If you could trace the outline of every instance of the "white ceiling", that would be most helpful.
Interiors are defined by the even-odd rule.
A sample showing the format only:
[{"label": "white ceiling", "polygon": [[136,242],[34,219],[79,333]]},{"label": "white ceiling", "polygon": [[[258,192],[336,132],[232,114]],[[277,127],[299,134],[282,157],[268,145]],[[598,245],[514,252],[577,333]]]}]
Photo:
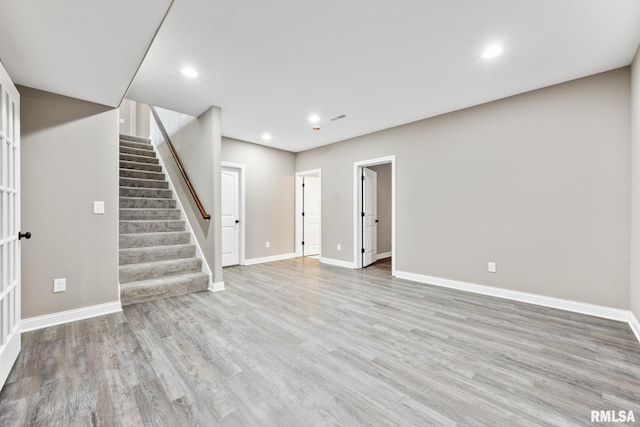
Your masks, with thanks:
[{"label": "white ceiling", "polygon": [[0,0],[0,58],[14,83],[117,108],[125,95],[170,5],[172,0],[119,0],[97,1],[75,0]]},{"label": "white ceiling", "polygon": [[[267,1],[175,0],[126,97],[197,116],[213,104],[222,108],[222,135],[296,152],[573,79],[629,65],[640,42],[640,0],[396,0],[392,2],[377,0],[271,0]],[[85,0],[0,0],[0,57],[17,83],[112,106],[119,102],[170,0],[112,0],[92,3]],[[503,54],[491,61],[480,58],[483,49],[494,42],[503,45]],[[187,64],[201,73],[195,80],[186,79],[179,72]],[[313,132],[307,118],[313,112],[321,116],[321,131]],[[274,135],[270,142],[260,139],[264,131]],[[347,118],[333,122],[328,119],[343,114]]]}]

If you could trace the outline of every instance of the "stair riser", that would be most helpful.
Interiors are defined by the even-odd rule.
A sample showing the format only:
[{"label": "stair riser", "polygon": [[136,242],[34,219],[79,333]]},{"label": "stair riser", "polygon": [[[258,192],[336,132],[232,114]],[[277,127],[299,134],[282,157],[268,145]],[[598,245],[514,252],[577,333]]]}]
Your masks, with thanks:
[{"label": "stair riser", "polygon": [[159,165],[155,165],[151,164],[120,160],[119,165],[120,169],[127,169],[143,171],[162,172],[162,167]]},{"label": "stair riser", "polygon": [[148,198],[172,198],[172,190],[158,189],[132,188],[127,188],[121,187],[119,191],[120,197]]},{"label": "stair riser", "polygon": [[122,147],[134,148],[144,150],[152,150],[153,152],[153,146],[149,143],[143,143],[131,141],[120,140],[119,146]]},{"label": "stair riser", "polygon": [[177,220],[181,219],[181,214],[179,210],[175,209],[120,209],[120,220]]},{"label": "stair riser", "polygon": [[158,233],[182,231],[185,231],[185,221],[141,221],[137,222],[129,221],[120,221],[119,228],[120,234],[141,233]]},{"label": "stair riser", "polygon": [[173,209],[177,207],[176,200],[172,199],[130,198],[124,197],[120,198],[119,207],[125,209],[129,208],[130,209]]},{"label": "stair riser", "polygon": [[175,279],[169,282],[165,285],[161,285],[144,287],[132,286],[138,283],[126,284],[121,288],[121,302],[122,306],[156,299],[175,296],[194,292],[207,291],[209,282],[208,276],[204,274],[198,274]]},{"label": "stair riser", "polygon": [[155,180],[164,181],[166,176],[162,173],[153,172],[149,171],[143,171],[128,169],[119,169],[119,176],[125,178],[135,178],[140,179]]},{"label": "stair riser", "polygon": [[195,245],[172,245],[172,246],[141,248],[122,249],[119,253],[119,264],[124,265],[174,259],[190,258],[195,256],[196,250]]},{"label": "stair riser", "polygon": [[190,244],[190,235],[186,232],[177,232],[175,233],[141,234],[124,234],[119,236],[119,248],[122,249],[134,248],[151,247],[169,245]]},{"label": "stair riser", "polygon": [[127,154],[120,154],[120,156],[119,157],[121,161],[127,161],[141,163],[147,163],[157,165],[159,164],[159,160],[157,158],[153,157],[142,156],[138,156]]},{"label": "stair riser", "polygon": [[128,178],[124,178],[120,177],[120,186],[123,187],[153,188],[169,189],[168,182],[164,181],[154,180],[140,179]]},{"label": "stair riser", "polygon": [[125,265],[120,267],[119,277],[121,283],[126,283],[134,281],[138,281],[190,273],[195,273],[201,271],[202,263],[201,259],[190,258],[160,265],[158,263]]},{"label": "stair riser", "polygon": [[130,147],[123,146],[121,145],[119,149],[120,154],[127,154],[132,155],[149,157],[156,158],[156,156],[155,151],[154,151],[150,149],[142,149]]}]

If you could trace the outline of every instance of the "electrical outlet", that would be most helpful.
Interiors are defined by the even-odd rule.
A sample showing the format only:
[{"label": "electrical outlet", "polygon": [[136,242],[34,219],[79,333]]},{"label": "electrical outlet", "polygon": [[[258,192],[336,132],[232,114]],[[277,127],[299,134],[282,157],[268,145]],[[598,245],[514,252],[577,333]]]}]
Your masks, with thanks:
[{"label": "electrical outlet", "polygon": [[496,273],[496,263],[494,262],[488,262],[488,272],[495,273]]},{"label": "electrical outlet", "polygon": [[337,244],[337,251],[341,251],[341,244]]},{"label": "electrical outlet", "polygon": [[105,213],[105,206],[104,201],[94,201],[93,204],[93,212],[95,214],[93,215],[98,214],[100,215]]},{"label": "electrical outlet", "polygon": [[67,291],[66,290],[66,278],[61,278],[57,279],[54,279],[53,284],[53,291],[54,293]]},{"label": "electrical outlet", "polygon": [[270,248],[270,243],[268,240],[266,243],[266,248]]}]

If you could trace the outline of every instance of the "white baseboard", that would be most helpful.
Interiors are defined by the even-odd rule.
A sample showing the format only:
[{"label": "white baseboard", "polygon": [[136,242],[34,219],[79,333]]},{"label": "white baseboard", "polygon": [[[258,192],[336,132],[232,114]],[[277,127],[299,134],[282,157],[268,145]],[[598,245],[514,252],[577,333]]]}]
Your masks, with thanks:
[{"label": "white baseboard", "polygon": [[85,307],[34,317],[21,320],[21,331],[25,332],[76,321],[123,311],[119,300],[114,302]]},{"label": "white baseboard", "polygon": [[381,259],[388,258],[392,256],[392,252],[387,252],[383,253],[378,253],[377,255],[377,259]]},{"label": "white baseboard", "polygon": [[633,312],[630,312],[629,317],[629,324],[638,341],[640,342],[640,323],[636,317],[635,316]]},{"label": "white baseboard", "polygon": [[218,292],[224,290],[225,290],[225,288],[224,281],[222,281],[213,283],[212,284],[209,288],[210,291],[214,292]]},{"label": "white baseboard", "polygon": [[340,260],[332,259],[333,258],[320,257],[319,261],[324,264],[353,269],[356,268],[355,264],[353,262]]},{"label": "white baseboard", "polygon": [[533,304],[573,312],[624,322],[629,322],[630,312],[625,310],[545,296],[482,285],[435,277],[400,271],[396,271],[396,277],[427,284],[470,292],[490,296]]},{"label": "white baseboard", "polygon": [[288,254],[283,254],[265,257],[249,259],[246,259],[244,263],[245,266],[276,261],[284,260],[288,259],[295,258],[295,253],[286,253]]}]

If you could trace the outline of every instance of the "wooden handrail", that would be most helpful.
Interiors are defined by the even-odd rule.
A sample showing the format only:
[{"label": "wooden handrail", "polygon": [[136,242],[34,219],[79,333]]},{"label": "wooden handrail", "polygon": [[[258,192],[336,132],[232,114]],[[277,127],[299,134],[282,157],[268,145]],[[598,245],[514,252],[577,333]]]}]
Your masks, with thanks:
[{"label": "wooden handrail", "polygon": [[151,105],[150,109],[153,115],[157,125],[165,140],[182,176],[183,177],[190,192],[193,197],[198,208],[203,218],[204,219],[208,220],[212,217],[206,210],[200,200],[181,162],[177,153],[155,108]]}]

